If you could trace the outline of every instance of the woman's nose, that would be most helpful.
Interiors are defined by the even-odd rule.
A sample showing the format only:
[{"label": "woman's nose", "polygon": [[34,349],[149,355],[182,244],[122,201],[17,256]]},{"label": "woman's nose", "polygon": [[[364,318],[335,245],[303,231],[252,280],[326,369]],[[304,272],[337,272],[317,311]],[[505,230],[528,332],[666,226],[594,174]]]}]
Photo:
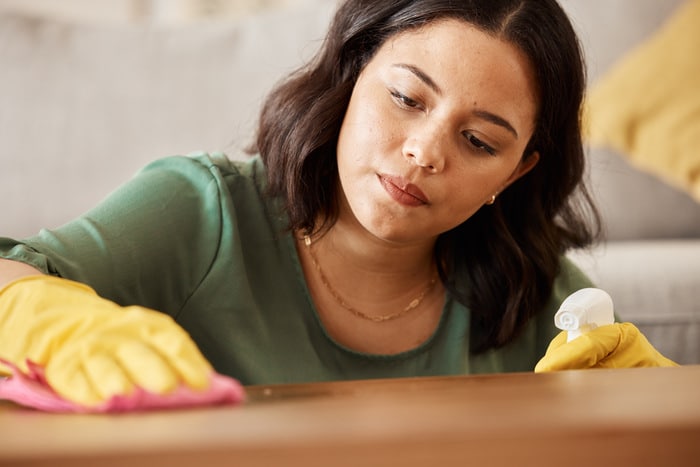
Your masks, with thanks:
[{"label": "woman's nose", "polygon": [[444,140],[445,136],[438,128],[432,129],[425,127],[408,135],[403,147],[403,154],[409,161],[427,170],[431,173],[439,173],[444,169],[445,161],[444,157],[445,153]]}]

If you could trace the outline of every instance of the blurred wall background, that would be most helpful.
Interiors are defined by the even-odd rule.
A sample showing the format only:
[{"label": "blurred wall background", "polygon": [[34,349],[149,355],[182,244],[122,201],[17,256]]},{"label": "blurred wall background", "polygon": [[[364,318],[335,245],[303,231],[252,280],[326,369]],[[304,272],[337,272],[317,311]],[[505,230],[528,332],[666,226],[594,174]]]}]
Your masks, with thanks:
[{"label": "blurred wall background", "polygon": [[86,22],[136,22],[173,23],[186,21],[221,20],[236,18],[252,13],[301,4],[308,0],[0,0],[0,12],[19,12],[51,17],[59,19]]}]

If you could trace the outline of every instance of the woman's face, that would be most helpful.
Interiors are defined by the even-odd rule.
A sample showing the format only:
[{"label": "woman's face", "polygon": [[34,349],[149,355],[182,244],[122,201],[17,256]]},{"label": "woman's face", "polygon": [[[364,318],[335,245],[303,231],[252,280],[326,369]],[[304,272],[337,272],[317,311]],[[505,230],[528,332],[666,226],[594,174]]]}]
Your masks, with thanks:
[{"label": "woman's face", "polygon": [[354,225],[382,240],[399,243],[431,242],[440,234],[464,222],[488,201],[533,167],[539,156],[535,154],[520,160],[533,131],[537,107],[536,88],[532,70],[525,56],[513,46],[458,20],[442,20],[420,28],[395,35],[383,44],[358,77],[342,124],[337,147],[338,166],[341,185],[341,207],[338,222]]}]

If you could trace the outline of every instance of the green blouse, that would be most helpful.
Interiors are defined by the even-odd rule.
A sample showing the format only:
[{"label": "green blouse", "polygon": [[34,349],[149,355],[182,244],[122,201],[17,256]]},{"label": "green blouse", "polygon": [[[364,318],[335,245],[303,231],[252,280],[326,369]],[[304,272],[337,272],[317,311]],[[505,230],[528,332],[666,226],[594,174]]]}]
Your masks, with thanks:
[{"label": "green blouse", "polygon": [[377,355],[355,352],[334,341],[325,331],[309,294],[291,233],[286,230],[286,218],[276,201],[264,196],[265,170],[259,156],[245,161],[230,161],[222,153],[169,157],[150,164],[98,206],[76,220],[54,230],[42,230],[38,235],[19,241],[0,237],[0,257],[22,261],[43,271],[90,285],[102,296],[123,305],[137,304],[167,313],[188,331],[217,371],[238,378],[243,384],[262,384],[372,378],[462,374],[532,370],[557,331],[552,318],[562,300],[577,289],[592,286],[589,280],[565,258],[546,310],[530,322],[525,332],[508,346],[477,355],[469,355],[469,310],[448,296],[440,323],[434,334],[418,348],[395,355]]}]

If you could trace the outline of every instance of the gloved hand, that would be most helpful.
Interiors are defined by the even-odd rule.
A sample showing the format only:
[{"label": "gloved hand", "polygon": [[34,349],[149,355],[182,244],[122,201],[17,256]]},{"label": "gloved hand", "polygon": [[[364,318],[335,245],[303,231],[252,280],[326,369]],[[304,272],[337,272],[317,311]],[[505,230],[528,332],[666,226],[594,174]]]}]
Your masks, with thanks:
[{"label": "gloved hand", "polygon": [[671,366],[679,365],[665,357],[654,348],[636,326],[630,323],[614,323],[614,324],[602,326],[582,335],[567,343],[567,331],[562,331],[552,340],[544,356],[536,365],[535,372],[542,372],[572,369],[601,368],[617,368]]},{"label": "gloved hand", "polygon": [[63,398],[85,405],[96,405],[115,395],[127,395],[137,386],[164,395],[183,383],[195,389],[207,389],[213,370],[186,332],[167,315],[141,307],[123,307],[100,297],[90,288],[82,284],[50,276],[35,275],[22,278],[10,283],[0,290],[0,356],[25,371],[27,358],[44,367],[47,381]]}]

